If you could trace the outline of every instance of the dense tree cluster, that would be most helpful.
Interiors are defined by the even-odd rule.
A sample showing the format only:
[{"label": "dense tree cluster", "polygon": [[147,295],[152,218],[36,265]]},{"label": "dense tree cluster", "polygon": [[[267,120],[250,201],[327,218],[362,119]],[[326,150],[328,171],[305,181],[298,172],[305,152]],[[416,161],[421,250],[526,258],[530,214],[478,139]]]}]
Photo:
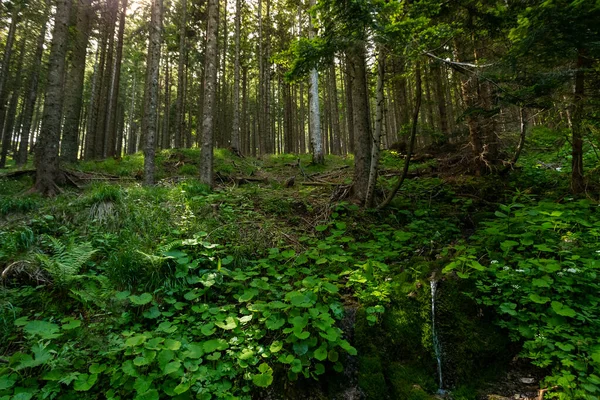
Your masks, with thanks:
[{"label": "dense tree cluster", "polygon": [[[584,146],[598,147],[598,61],[600,57],[600,6],[598,2],[574,0],[472,1],[299,0],[205,1],[170,0],[11,0],[0,3],[0,92],[1,168],[11,155],[19,166],[26,164],[29,153],[34,152],[37,172],[35,190],[51,196],[62,181],[60,163],[116,157],[143,150],[146,158],[145,183],[153,184],[153,160],[156,149],[201,147],[201,180],[212,184],[212,148],[229,147],[237,155],[311,152],[315,163],[324,163],[324,154],[353,154],[355,161],[354,196],[362,203],[373,207],[379,148],[403,149],[466,142],[470,151],[463,159],[471,172],[479,174],[502,172],[516,162],[529,124],[549,124],[569,131],[572,145],[572,190],[580,193],[586,186],[583,158]],[[507,151],[521,130],[517,154]]]}]

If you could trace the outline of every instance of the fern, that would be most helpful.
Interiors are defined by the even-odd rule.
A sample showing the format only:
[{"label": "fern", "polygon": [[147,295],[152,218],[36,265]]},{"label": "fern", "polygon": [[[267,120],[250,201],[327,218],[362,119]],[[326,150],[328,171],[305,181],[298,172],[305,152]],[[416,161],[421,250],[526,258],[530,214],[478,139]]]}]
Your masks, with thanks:
[{"label": "fern", "polygon": [[78,274],[82,267],[92,256],[96,251],[89,242],[76,245],[73,241],[66,244],[55,238],[50,236],[46,236],[52,254],[38,254],[37,259],[43,269],[48,272],[56,286],[62,287],[67,285],[75,279],[79,278]]}]

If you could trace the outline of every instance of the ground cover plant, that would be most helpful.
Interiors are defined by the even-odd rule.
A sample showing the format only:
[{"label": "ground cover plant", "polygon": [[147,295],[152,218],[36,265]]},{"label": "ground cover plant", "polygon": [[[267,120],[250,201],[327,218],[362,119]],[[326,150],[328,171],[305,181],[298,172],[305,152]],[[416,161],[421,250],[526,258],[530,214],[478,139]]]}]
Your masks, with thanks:
[{"label": "ground cover plant", "polygon": [[[239,159],[225,151],[216,156],[222,183],[214,191],[172,165],[172,159],[193,159],[194,151],[158,154],[160,183],[147,189],[136,183],[137,155],[122,162],[84,163],[79,168],[95,176],[119,174],[125,180],[91,183],[81,190],[69,189],[52,200],[23,194],[31,178],[2,179],[0,261],[2,265],[0,399],[107,397],[117,399],[294,397],[296,388],[306,387],[315,395],[334,398],[342,392],[335,379],[353,383],[365,398],[431,399],[437,390],[435,353],[432,336],[430,279],[440,281],[438,332],[451,397],[470,400],[485,394],[490,380],[501,381],[515,356],[529,361],[547,397],[596,399],[598,390],[597,279],[600,218],[596,201],[565,196],[562,165],[546,169],[539,153],[524,156],[524,167],[509,180],[498,177],[450,177],[434,173],[437,161],[425,160],[410,167],[415,176],[407,181],[392,207],[383,212],[363,210],[351,202],[330,200],[337,187],[346,186],[349,160],[331,156],[325,166],[310,166],[308,158],[276,155],[265,160]],[[382,154],[383,168],[398,168],[400,157],[394,152]],[[303,185],[300,176],[328,178],[332,184]],[[256,182],[235,181],[236,174],[258,177]],[[393,186],[394,177],[380,177],[382,186]],[[286,183],[294,174],[300,182],[288,188]]]}]

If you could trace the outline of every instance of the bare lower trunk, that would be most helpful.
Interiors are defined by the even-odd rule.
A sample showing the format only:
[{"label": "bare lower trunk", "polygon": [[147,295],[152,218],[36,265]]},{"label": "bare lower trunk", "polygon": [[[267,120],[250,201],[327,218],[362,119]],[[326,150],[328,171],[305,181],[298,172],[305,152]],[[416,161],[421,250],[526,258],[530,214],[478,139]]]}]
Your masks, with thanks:
[{"label": "bare lower trunk", "polygon": [[204,79],[204,86],[202,134],[200,169],[200,181],[205,184],[211,186],[213,185],[213,149],[214,127],[214,109],[216,93],[217,77],[217,35],[219,16],[219,7],[218,0],[209,0],[208,5],[208,15],[207,34],[205,58]]},{"label": "bare lower trunk", "polygon": [[348,57],[350,78],[353,102],[353,119],[355,135],[354,152],[355,165],[354,169],[353,196],[363,204],[366,198],[369,178],[372,145],[367,84],[366,65],[366,44],[363,40],[352,44],[352,48],[348,52]]},{"label": "bare lower trunk", "polygon": [[26,164],[28,156],[28,148],[30,140],[30,136],[34,111],[37,98],[40,70],[44,47],[47,25],[48,22],[44,21],[37,39],[37,44],[32,66],[31,68],[28,93],[25,102],[24,113],[22,125],[21,139],[19,145],[18,155],[16,161],[19,166]]},{"label": "bare lower trunk", "polygon": [[144,114],[145,112],[145,125],[143,128],[145,131],[144,164],[144,185],[154,185],[155,163],[155,151],[157,131],[158,95],[158,88],[161,40],[162,18],[161,12],[162,6],[162,0],[152,0],[152,13],[149,38],[149,45],[147,57],[147,76]]},{"label": "bare lower trunk", "polygon": [[572,127],[572,165],[571,188],[574,193],[580,193],[585,191],[583,161],[583,151],[582,122],[584,113],[585,97],[584,82],[585,84],[585,69],[588,65],[587,58],[584,49],[578,49],[578,54],[575,77],[575,86],[573,100]]},{"label": "bare lower trunk", "polygon": [[384,87],[385,65],[385,55],[380,48],[379,50],[377,83],[376,94],[376,110],[375,131],[372,140],[371,162],[369,174],[369,178],[365,204],[366,208],[372,208],[374,203],[374,196],[377,179],[377,170],[380,147],[380,140],[382,131],[384,103]]},{"label": "bare lower trunk", "polygon": [[176,123],[174,139],[174,144],[175,148],[181,148],[185,133],[185,116],[184,107],[185,85],[185,74],[184,65],[185,67],[187,53],[186,48],[186,37],[187,15],[187,0],[181,0],[181,13],[182,13],[179,30],[180,39],[179,46],[178,73],[177,95],[176,104]]},{"label": "bare lower trunk", "polygon": [[241,146],[240,145],[240,108],[239,104],[240,90],[240,48],[241,20],[241,0],[236,0],[235,25],[235,52],[234,73],[233,108],[233,118],[231,138],[231,148],[233,153],[236,154],[240,153]]},{"label": "bare lower trunk", "polygon": [[84,85],[86,53],[88,44],[90,25],[91,0],[77,2],[77,22],[75,32],[75,42],[72,51],[69,72],[69,78],[66,83],[64,113],[65,113],[63,135],[61,143],[61,156],[64,161],[69,162],[77,162],[79,125]]},{"label": "bare lower trunk", "polygon": [[71,0],[58,0],[57,2],[52,42],[49,61],[47,86],[41,128],[37,145],[35,161],[36,169],[36,179],[34,189],[44,195],[51,196],[57,194],[57,183],[60,183],[59,156],[59,146],[63,100],[62,90],[64,82],[65,57],[67,48],[68,30],[68,22],[71,5]]}]

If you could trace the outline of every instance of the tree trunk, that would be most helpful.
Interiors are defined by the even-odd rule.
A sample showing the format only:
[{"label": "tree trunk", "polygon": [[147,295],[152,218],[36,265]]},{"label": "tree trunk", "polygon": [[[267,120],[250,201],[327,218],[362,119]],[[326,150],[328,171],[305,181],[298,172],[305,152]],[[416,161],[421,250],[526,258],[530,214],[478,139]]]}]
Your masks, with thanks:
[{"label": "tree trunk", "polygon": [[[136,100],[136,83],[137,74],[134,72],[133,75],[133,83],[131,95],[131,101],[129,113],[129,123],[128,121],[129,128],[127,144],[127,154],[131,155],[135,153],[137,149],[136,146],[136,132],[137,128],[134,119]],[[134,71],[137,70],[134,66]]]},{"label": "tree trunk", "polygon": [[151,13],[151,18],[147,59],[147,75],[146,90],[144,111],[145,115],[144,117],[145,125],[142,127],[145,132],[144,157],[144,170],[145,174],[144,181],[145,186],[154,184],[157,125],[159,80],[160,51],[161,45],[162,17],[162,0],[152,0]]},{"label": "tree trunk", "polygon": [[128,4],[128,0],[122,0],[122,9],[119,18],[119,27],[117,35],[117,44],[115,60],[113,68],[113,75],[110,83],[109,102],[107,114],[106,133],[106,157],[112,157],[117,156],[120,158],[122,154],[116,152],[117,147],[121,148],[121,144],[117,145],[117,137],[122,136],[117,134],[119,127],[117,110],[119,99],[120,82],[121,68],[123,49],[124,32],[126,20],[126,13]]},{"label": "tree trunk", "polygon": [[47,21],[43,21],[41,29],[37,39],[36,49],[32,63],[30,74],[27,96],[25,100],[24,114],[22,124],[21,141],[20,139],[18,154],[16,162],[18,166],[22,166],[26,164],[28,156],[28,148],[30,140],[30,136],[34,111],[38,93],[38,85],[45,40],[47,27]]},{"label": "tree trunk", "polygon": [[444,142],[447,142],[450,135],[448,124],[448,120],[446,103],[445,92],[443,85],[442,74],[442,67],[440,63],[435,60],[431,65],[431,72],[432,72],[435,89],[436,103],[437,101],[439,115],[440,119],[440,129],[444,139]]},{"label": "tree trunk", "polygon": [[354,124],[354,110],[353,103],[354,105],[352,90],[352,77],[351,64],[347,55],[346,57],[345,89],[346,101],[346,113],[348,136],[348,152],[354,154],[355,129]]},{"label": "tree trunk", "polygon": [[[13,142],[14,122],[18,104],[21,82],[21,77],[25,51],[26,37],[23,37],[20,42],[18,59],[15,67],[16,71],[14,78],[11,84],[12,88],[12,94],[9,103],[8,112],[5,124],[4,129],[0,159],[0,168],[5,168],[8,152]],[[28,30],[27,25],[24,31]]]},{"label": "tree trunk", "polygon": [[186,45],[187,7],[187,0],[181,0],[181,17],[179,29],[179,33],[180,37],[179,44],[178,75],[176,109],[176,125],[174,139],[174,144],[175,148],[181,148],[185,132],[185,115],[184,107],[185,85],[185,66],[187,55]]},{"label": "tree trunk", "polygon": [[385,57],[387,57],[380,48],[378,51],[378,69],[376,95],[376,110],[375,131],[372,140],[371,162],[369,174],[368,186],[366,195],[365,206],[368,208],[372,208],[374,203],[374,196],[377,179],[377,170],[380,147],[380,141],[382,130],[383,120],[384,100]]},{"label": "tree trunk", "polygon": [[582,121],[584,116],[585,96],[585,70],[589,64],[585,50],[580,48],[578,51],[578,56],[576,65],[574,94],[573,99],[572,126],[572,165],[571,188],[574,193],[581,193],[585,190],[583,162],[583,148]]},{"label": "tree trunk", "polygon": [[217,75],[217,34],[219,18],[219,4],[218,0],[208,0],[208,16],[207,33],[205,57],[204,80],[204,86],[202,136],[200,167],[200,181],[203,183],[212,187],[213,183],[213,148],[214,126],[214,109],[216,93]]},{"label": "tree trunk", "polygon": [[336,71],[335,62],[332,62],[330,69],[330,106],[332,126],[332,140],[331,147],[333,155],[341,155],[341,134],[339,116],[338,96]]},{"label": "tree trunk", "polygon": [[59,156],[59,147],[63,102],[63,95],[62,91],[64,82],[65,59],[67,47],[69,14],[71,6],[71,0],[57,0],[54,28],[49,60],[47,85],[41,129],[36,147],[35,165],[36,169],[36,179],[34,190],[46,196],[54,196],[57,192],[57,183],[60,183]]},{"label": "tree trunk", "polygon": [[351,46],[348,52],[349,69],[353,102],[354,126],[355,135],[354,152],[355,165],[354,169],[353,196],[363,204],[366,198],[368,187],[371,158],[372,145],[369,112],[369,103],[367,86],[366,67],[366,43],[363,41],[358,41]]},{"label": "tree trunk", "polygon": [[[310,72],[309,83],[309,111],[310,137],[312,156],[312,160],[314,164],[324,164],[324,160],[323,141],[320,121],[319,98],[318,75],[316,68],[312,68]],[[316,33],[313,24],[312,16],[311,15],[309,31],[309,38],[314,40]],[[314,7],[316,3],[316,0],[310,0],[310,6]]]},{"label": "tree trunk", "polygon": [[75,30],[75,38],[71,55],[69,72],[68,74],[69,78],[66,83],[65,96],[63,137],[61,143],[61,156],[64,161],[73,163],[77,161],[79,125],[83,94],[86,60],[86,55],[89,37],[90,26],[91,0],[82,0],[77,3],[77,20]]},{"label": "tree trunk", "polygon": [[7,81],[10,74],[10,63],[12,55],[12,50],[14,42],[16,29],[20,19],[20,6],[14,5],[12,12],[11,22],[8,33],[0,73],[0,134],[3,144],[6,139],[3,135],[3,130],[6,112],[6,100],[8,94],[7,85]]},{"label": "tree trunk", "polygon": [[239,108],[240,86],[240,45],[241,23],[241,0],[236,0],[235,25],[235,50],[234,73],[233,104],[233,118],[231,138],[231,149],[234,154],[240,154],[240,112]]}]

